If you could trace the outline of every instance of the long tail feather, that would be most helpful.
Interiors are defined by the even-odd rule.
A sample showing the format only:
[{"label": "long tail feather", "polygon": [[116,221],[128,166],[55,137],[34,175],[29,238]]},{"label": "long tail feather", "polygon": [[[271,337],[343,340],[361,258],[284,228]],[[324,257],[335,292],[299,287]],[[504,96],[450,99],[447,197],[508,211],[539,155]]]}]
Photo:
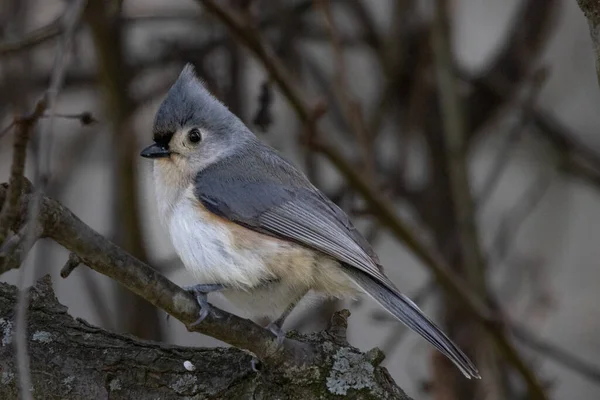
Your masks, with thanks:
[{"label": "long tail feather", "polygon": [[400,293],[390,282],[389,285],[379,282],[367,274],[348,265],[344,270],[350,279],[395,317],[419,334],[455,364],[467,378],[475,378],[480,379],[479,372],[473,364],[463,352],[420,310],[418,306],[405,296]]}]

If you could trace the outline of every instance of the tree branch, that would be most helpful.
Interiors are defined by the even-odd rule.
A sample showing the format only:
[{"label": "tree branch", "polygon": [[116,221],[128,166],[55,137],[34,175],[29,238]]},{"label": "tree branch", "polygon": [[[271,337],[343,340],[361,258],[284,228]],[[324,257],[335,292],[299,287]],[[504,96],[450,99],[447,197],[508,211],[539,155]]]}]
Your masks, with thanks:
[{"label": "tree branch", "polygon": [[34,127],[38,120],[43,114],[48,104],[46,95],[36,104],[33,111],[27,116],[20,118],[16,118],[13,124],[17,126],[17,131],[14,137],[14,149],[13,160],[11,167],[10,187],[8,191],[6,202],[2,201],[0,203],[2,206],[0,213],[0,244],[4,243],[9,229],[14,222],[17,216],[19,197],[23,188],[25,178],[24,177],[27,147]]},{"label": "tree branch", "polygon": [[59,18],[47,25],[33,31],[23,38],[17,40],[0,43],[0,55],[5,56],[16,52],[23,51],[59,36],[63,31],[64,27],[61,21],[61,18]]},{"label": "tree branch", "polygon": [[[305,369],[279,369],[254,371],[251,366],[251,356],[241,350],[233,348],[187,348],[140,340],[135,337],[115,334],[92,326],[80,319],[73,319],[55,297],[49,276],[45,276],[30,290],[29,320],[27,338],[32,370],[32,395],[36,398],[52,398],[68,400],[85,398],[136,399],[158,398],[162,399],[201,398],[222,399],[261,398],[268,394],[269,398],[303,399],[328,397],[334,394],[344,394],[351,399],[372,399],[383,398],[410,400],[392,381],[384,368],[378,366],[382,359],[381,353],[374,351],[363,354],[346,344],[344,338],[348,312],[337,313],[327,331],[302,340],[312,340],[321,342],[323,362]],[[13,314],[18,295],[16,287],[0,282],[0,369],[1,373],[0,398],[15,399],[19,397],[14,340]]]}]

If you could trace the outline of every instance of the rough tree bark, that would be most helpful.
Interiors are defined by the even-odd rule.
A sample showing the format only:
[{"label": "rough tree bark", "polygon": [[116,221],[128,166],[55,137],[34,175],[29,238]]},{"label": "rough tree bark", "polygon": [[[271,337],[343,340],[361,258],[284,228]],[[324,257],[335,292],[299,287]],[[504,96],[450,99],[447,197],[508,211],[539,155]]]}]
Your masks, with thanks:
[{"label": "rough tree bark", "polygon": [[[208,399],[321,399],[342,397],[353,399],[394,399],[411,400],[394,382],[386,370],[378,365],[383,359],[383,355],[378,349],[364,354],[346,343],[345,335],[348,311],[337,312],[329,330],[300,338],[317,344],[324,356],[322,364],[303,368],[254,371],[251,366],[251,355],[237,348],[188,348],[141,340],[129,335],[115,334],[90,325],[81,319],[75,319],[67,313],[67,308],[59,303],[53,291],[50,278],[46,275],[30,291],[28,338],[34,398],[39,399]],[[0,282],[0,399],[19,399],[13,335],[13,317],[18,288]]]}]

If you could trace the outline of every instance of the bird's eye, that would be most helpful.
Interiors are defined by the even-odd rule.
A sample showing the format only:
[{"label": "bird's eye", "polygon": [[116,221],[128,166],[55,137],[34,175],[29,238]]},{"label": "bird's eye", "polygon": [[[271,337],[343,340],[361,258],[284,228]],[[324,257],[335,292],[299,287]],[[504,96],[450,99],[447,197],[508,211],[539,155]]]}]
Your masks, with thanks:
[{"label": "bird's eye", "polygon": [[188,138],[191,143],[196,143],[200,142],[202,138],[201,135],[200,131],[196,128],[194,128],[190,130],[188,134]]}]

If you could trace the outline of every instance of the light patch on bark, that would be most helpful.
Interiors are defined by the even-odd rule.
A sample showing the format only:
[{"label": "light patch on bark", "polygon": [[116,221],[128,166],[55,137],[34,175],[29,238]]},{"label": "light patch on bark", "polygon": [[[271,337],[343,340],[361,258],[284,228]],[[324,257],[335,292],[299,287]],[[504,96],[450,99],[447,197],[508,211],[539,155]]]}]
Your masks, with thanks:
[{"label": "light patch on bark", "polygon": [[197,391],[197,384],[196,386],[197,377],[187,374],[178,379],[175,383],[169,386],[178,393],[182,394],[189,391],[193,392]]},{"label": "light patch on bark", "polygon": [[50,332],[42,331],[37,331],[33,333],[32,338],[33,341],[44,343],[48,343],[52,342],[52,335]]},{"label": "light patch on bark", "polygon": [[110,381],[109,386],[110,391],[117,391],[122,389],[122,386],[120,381],[118,380],[120,379],[114,379]]},{"label": "light patch on bark", "polygon": [[15,378],[15,374],[9,371],[3,371],[0,377],[0,383],[4,385],[10,384],[13,380]]},{"label": "light patch on bark", "polygon": [[69,393],[73,390],[72,383],[74,382],[75,378],[74,376],[68,376],[62,380],[62,382],[67,388],[67,393]]},{"label": "light patch on bark", "polygon": [[13,331],[13,325],[12,321],[4,319],[5,318],[0,318],[0,329],[2,332],[2,338],[1,342],[2,346],[6,346],[12,343]]},{"label": "light patch on bark", "polygon": [[345,347],[338,350],[333,357],[334,361],[330,374],[327,379],[326,384],[329,391],[334,394],[339,395],[346,395],[349,389],[354,389],[358,390],[367,388],[370,389],[374,387],[374,368],[362,354],[354,352],[349,348]]}]

